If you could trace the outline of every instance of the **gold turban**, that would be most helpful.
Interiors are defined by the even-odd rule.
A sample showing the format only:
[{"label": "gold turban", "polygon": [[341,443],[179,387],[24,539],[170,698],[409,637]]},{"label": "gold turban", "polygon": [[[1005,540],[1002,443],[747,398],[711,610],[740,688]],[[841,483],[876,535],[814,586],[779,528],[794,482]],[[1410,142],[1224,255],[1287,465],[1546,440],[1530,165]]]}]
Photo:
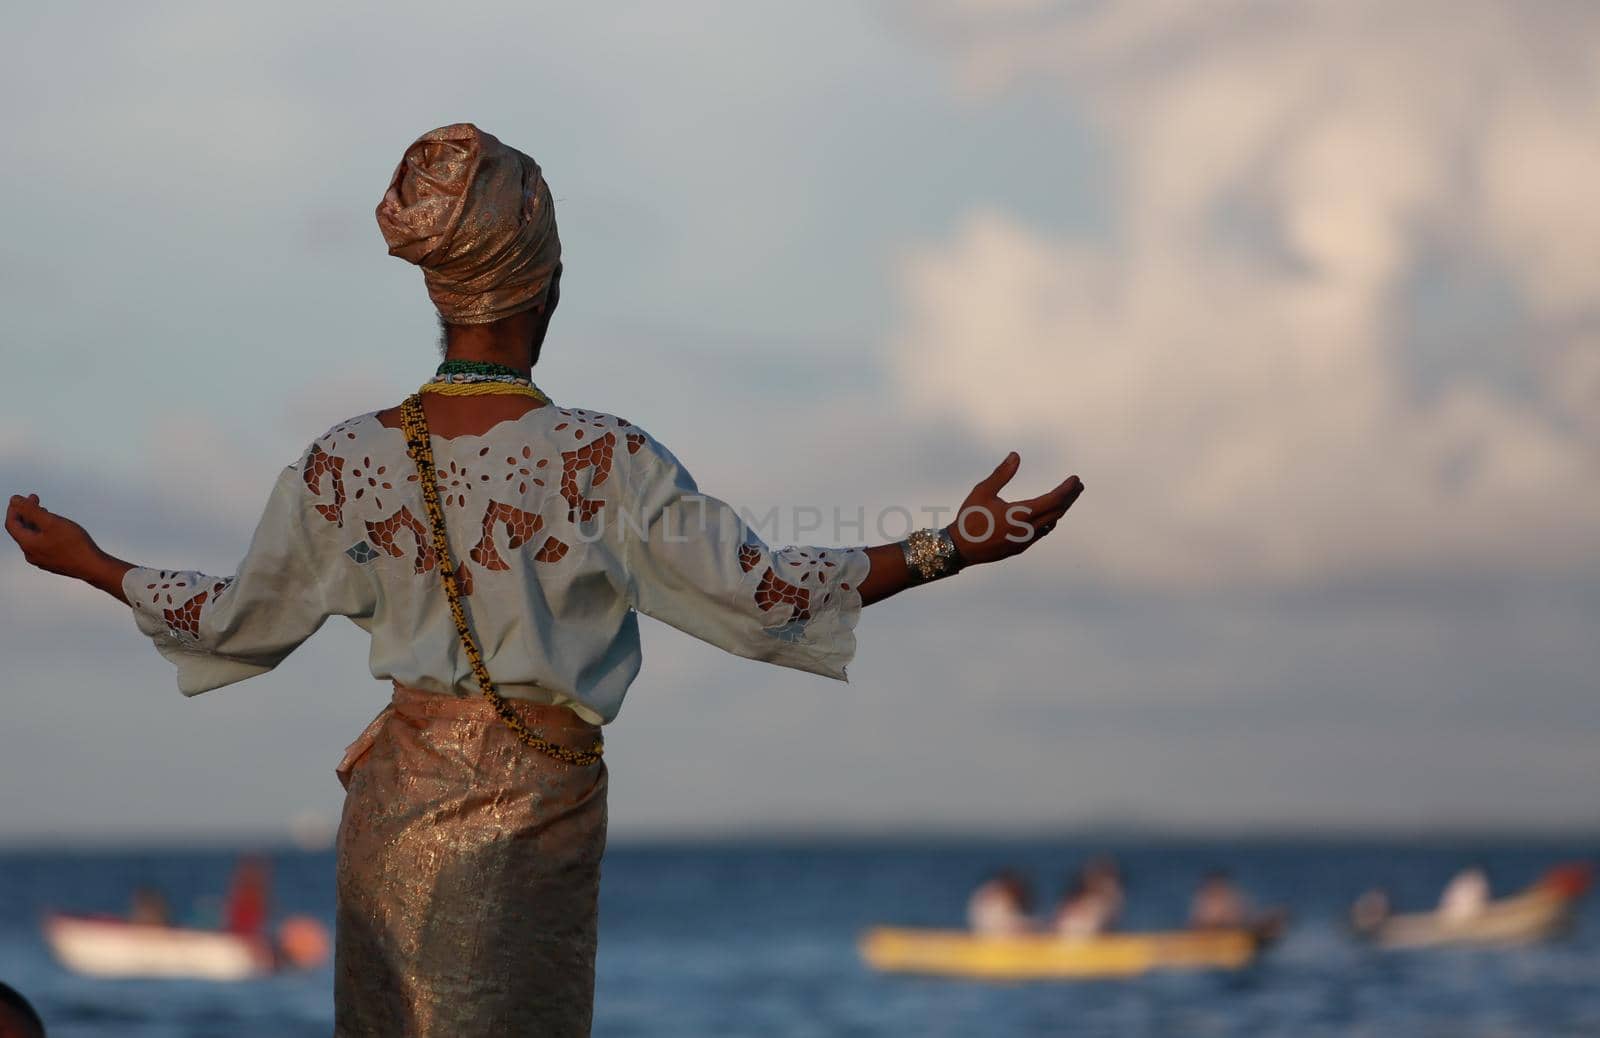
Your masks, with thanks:
[{"label": "gold turban", "polygon": [[535,160],[469,123],[455,123],[423,134],[407,149],[375,214],[391,254],[422,267],[428,293],[443,319],[452,324],[484,324],[542,305],[561,254],[550,191]]}]

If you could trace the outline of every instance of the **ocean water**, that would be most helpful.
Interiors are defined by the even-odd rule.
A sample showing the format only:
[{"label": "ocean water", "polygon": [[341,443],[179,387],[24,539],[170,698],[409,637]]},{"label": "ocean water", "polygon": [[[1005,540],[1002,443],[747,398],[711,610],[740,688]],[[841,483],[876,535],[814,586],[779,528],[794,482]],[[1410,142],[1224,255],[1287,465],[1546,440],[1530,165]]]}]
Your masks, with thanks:
[{"label": "ocean water", "polygon": [[[1600,905],[1591,895],[1570,938],[1536,948],[1382,953],[1353,942],[1343,930],[1344,909],[1363,888],[1382,883],[1402,908],[1431,905],[1448,877],[1466,862],[1484,863],[1499,890],[1518,888],[1558,861],[1600,859],[1600,845],[1252,842],[1133,841],[1036,843],[926,842],[614,846],[606,858],[595,1034],[602,1036],[794,1036],[1217,1035],[1526,1036],[1600,1035]],[[853,947],[860,932],[875,923],[958,926],[969,888],[994,866],[1018,867],[1049,897],[1072,865],[1101,850],[1117,854],[1129,880],[1128,929],[1171,927],[1182,919],[1193,881],[1208,868],[1227,867],[1261,904],[1284,904],[1295,914],[1292,929],[1256,966],[1239,974],[1172,974],[1105,982],[991,984],[875,975],[861,964]],[[37,923],[46,909],[120,913],[136,884],[159,886],[180,913],[213,914],[237,856],[233,851],[12,851],[0,852],[0,977],[32,998],[57,1038],[295,1038],[332,1033],[331,969],[234,984],[92,980],[72,975],[51,961]],[[275,913],[307,913],[333,921],[333,866],[330,854],[273,853]]]}]

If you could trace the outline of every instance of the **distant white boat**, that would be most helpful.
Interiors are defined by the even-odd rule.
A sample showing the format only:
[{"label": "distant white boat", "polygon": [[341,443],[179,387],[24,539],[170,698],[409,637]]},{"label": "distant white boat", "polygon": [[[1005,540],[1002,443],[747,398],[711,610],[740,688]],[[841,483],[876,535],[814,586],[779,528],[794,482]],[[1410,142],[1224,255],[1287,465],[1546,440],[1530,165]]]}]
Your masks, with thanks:
[{"label": "distant white boat", "polygon": [[237,981],[269,974],[274,968],[273,949],[264,939],[225,932],[135,923],[113,918],[50,914],[43,923],[45,938],[55,956],[66,968],[85,975],[103,978],[153,978]]},{"label": "distant white boat", "polygon": [[1490,902],[1479,912],[1464,918],[1453,918],[1434,912],[1390,916],[1370,927],[1362,934],[1385,948],[1423,948],[1470,945],[1514,945],[1534,943],[1560,936],[1570,927],[1579,901],[1591,884],[1591,871],[1585,865],[1568,865],[1553,869],[1535,885],[1518,894]]}]

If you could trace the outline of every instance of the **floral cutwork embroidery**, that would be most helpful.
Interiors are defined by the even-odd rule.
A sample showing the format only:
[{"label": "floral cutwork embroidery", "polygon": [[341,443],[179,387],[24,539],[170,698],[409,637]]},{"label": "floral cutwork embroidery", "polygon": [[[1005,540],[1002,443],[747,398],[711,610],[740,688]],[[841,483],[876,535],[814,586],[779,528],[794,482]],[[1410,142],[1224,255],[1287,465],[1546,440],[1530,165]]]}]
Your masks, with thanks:
[{"label": "floral cutwork embroidery", "polygon": [[[376,496],[379,491],[393,489],[393,483],[383,478],[387,470],[387,466],[379,465],[375,466],[370,456],[363,457],[360,466],[352,466],[349,475],[357,485],[352,497],[357,500],[361,499],[368,491],[372,491],[375,507],[382,508],[382,500]],[[336,459],[342,465],[344,459]]]},{"label": "floral cutwork embroidery", "polygon": [[170,571],[162,570],[158,572],[160,583],[150,583],[146,585],[146,590],[154,593],[150,595],[152,607],[159,607],[163,601],[168,605],[174,604],[173,590],[189,587],[187,581],[178,578],[185,576],[182,571]]},{"label": "floral cutwork embroidery", "polygon": [[507,529],[507,547],[514,550],[529,542],[543,528],[544,522],[542,516],[499,502],[490,502],[482,519],[482,534],[479,541],[469,552],[471,559],[491,571],[502,571],[511,568],[499,554],[494,543],[494,530],[502,523]]},{"label": "floral cutwork embroidery", "polygon": [[175,633],[180,632],[196,638],[199,632],[199,621],[202,607],[209,597],[209,592],[203,591],[184,602],[178,609],[163,609],[163,618],[170,630]]},{"label": "floral cutwork embroidery", "polygon": [[401,506],[393,515],[379,522],[366,522],[369,544],[394,558],[404,557],[405,553],[397,542],[397,534],[403,530],[411,534],[416,545],[414,572],[419,574],[431,570],[436,563],[436,557],[428,531],[412,514],[406,506]]},{"label": "floral cutwork embroidery", "polygon": [[593,412],[578,408],[558,408],[558,412],[565,420],[553,427],[554,431],[565,431],[571,428],[575,439],[582,440],[586,435],[586,429],[601,430],[607,429],[608,421],[622,427],[630,425],[626,421],[618,418],[612,418],[597,412]]},{"label": "floral cutwork embroidery", "polygon": [[607,432],[603,436],[570,452],[562,452],[563,469],[560,486],[561,495],[569,507],[569,522],[587,522],[603,508],[605,503],[603,499],[583,497],[577,476],[581,471],[592,468],[595,472],[589,483],[590,490],[603,484],[610,476],[616,439],[613,433]]},{"label": "floral cutwork embroidery", "polygon": [[[772,564],[763,572],[754,594],[755,604],[766,614],[786,604],[792,607],[792,612],[784,626],[768,631],[789,639],[797,636],[812,617],[813,603],[820,608],[832,602],[833,593],[828,587],[828,571],[838,566],[826,550],[813,551],[799,548],[788,548],[775,553]],[[761,552],[753,544],[740,546],[738,557],[742,569],[748,573],[760,564]],[[844,583],[841,588],[848,591],[850,584]],[[820,593],[820,598],[814,600],[813,593]]]},{"label": "floral cutwork embroidery", "polygon": [[558,562],[569,552],[569,545],[551,535],[546,540],[534,557],[536,561],[549,563]]},{"label": "floral cutwork embroidery", "polygon": [[467,496],[472,484],[470,473],[465,466],[458,466],[453,460],[448,463],[448,468],[439,472],[439,479],[442,501],[447,505],[453,505],[464,508],[467,504]]},{"label": "floral cutwork embroidery", "polygon": [[[162,610],[163,619],[171,633],[187,635],[192,638],[198,637],[200,620],[203,608],[208,602],[215,603],[233,582],[233,577],[215,581],[210,589],[194,595],[177,608],[166,608]],[[186,582],[175,582],[170,586],[183,587]],[[173,601],[169,593],[167,602]]]},{"label": "floral cutwork embroidery", "polygon": [[322,481],[325,476],[330,477],[329,484],[332,497],[331,503],[316,502],[314,507],[325,519],[342,527],[342,512],[346,499],[343,475],[345,459],[328,453],[318,445],[312,445],[302,470],[302,478],[312,495],[320,497],[322,493]]},{"label": "floral cutwork embroidery", "polygon": [[[384,518],[372,520],[349,514],[357,501],[366,509],[385,507],[381,494],[417,482],[415,471],[397,471],[386,457],[339,455],[338,449],[360,450],[356,419],[335,426],[311,447],[302,465],[302,480],[315,499],[311,504],[323,518],[342,527],[346,517],[355,518],[367,528],[367,538],[343,549],[351,561],[362,565],[383,557],[406,558],[412,546],[404,544],[402,534],[409,532],[416,549],[410,555],[415,573],[427,573],[438,563],[426,528],[406,504]],[[619,435],[631,455],[645,448],[649,438],[626,420],[597,412],[560,408],[555,429],[576,441],[572,450],[561,452],[560,495],[572,523],[592,521],[607,505],[604,495],[591,496],[611,478]],[[533,444],[521,444],[503,455],[505,468],[501,470],[492,446],[477,447],[475,465],[449,459],[439,471],[441,502],[455,508],[474,508],[474,488],[513,487],[522,498],[553,481],[551,459],[538,457]],[[548,522],[540,513],[490,500],[482,516],[480,538],[466,555],[483,570],[504,571],[512,567],[501,551],[537,543]],[[571,543],[555,536],[546,536],[531,558],[538,563],[556,563],[571,554]],[[471,586],[474,575],[463,558],[456,574],[464,588]],[[503,524],[507,540],[497,548],[496,532]]]},{"label": "floral cutwork embroidery", "polygon": [[810,620],[810,591],[797,585],[788,583],[777,576],[770,566],[763,574],[755,593],[756,604],[764,612],[770,612],[786,603],[794,608],[788,622],[803,624]]},{"label": "floral cutwork embroidery", "polygon": [[518,494],[526,494],[530,485],[545,486],[545,480],[536,474],[548,465],[548,459],[532,460],[532,448],[526,445],[521,448],[520,458],[514,455],[507,456],[506,463],[510,470],[504,475],[504,480],[509,481],[518,480]]}]

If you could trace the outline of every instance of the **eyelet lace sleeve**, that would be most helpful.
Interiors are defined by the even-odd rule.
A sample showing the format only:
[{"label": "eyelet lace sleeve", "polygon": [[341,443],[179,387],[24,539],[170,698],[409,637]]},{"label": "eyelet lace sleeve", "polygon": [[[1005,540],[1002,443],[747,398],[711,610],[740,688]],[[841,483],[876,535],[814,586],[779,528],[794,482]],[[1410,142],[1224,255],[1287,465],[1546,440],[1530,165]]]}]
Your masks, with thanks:
[{"label": "eyelet lace sleeve", "polygon": [[308,638],[332,615],[370,616],[374,601],[371,584],[351,577],[350,567],[340,565],[306,517],[311,506],[300,466],[290,466],[278,478],[246,554],[233,576],[217,577],[194,571],[133,568],[124,578],[123,589],[140,630],[152,639],[159,652],[177,666],[179,690],[189,696],[271,670]]},{"label": "eyelet lace sleeve", "polygon": [[843,680],[856,645],[853,631],[861,610],[860,585],[870,569],[870,560],[862,548],[768,547],[728,504],[700,493],[693,478],[664,447],[649,439],[636,471],[636,522],[620,522],[632,601],[637,610],[734,654]]}]

